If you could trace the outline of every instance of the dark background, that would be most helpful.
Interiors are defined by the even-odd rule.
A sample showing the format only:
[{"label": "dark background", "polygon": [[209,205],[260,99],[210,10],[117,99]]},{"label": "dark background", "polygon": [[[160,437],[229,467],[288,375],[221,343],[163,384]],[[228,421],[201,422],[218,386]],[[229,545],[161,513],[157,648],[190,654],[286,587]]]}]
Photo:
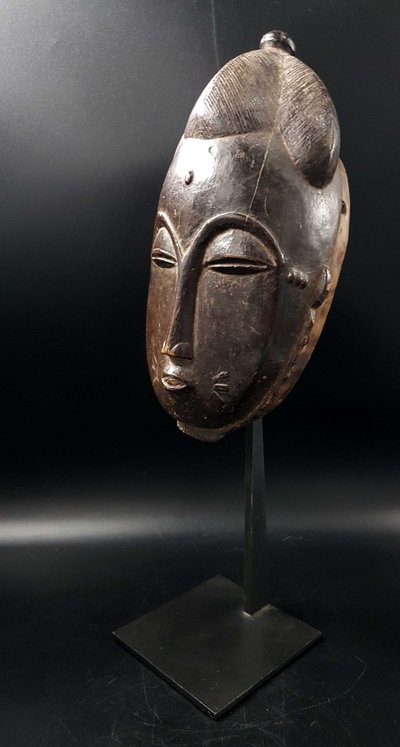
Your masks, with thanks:
[{"label": "dark background", "polygon": [[[0,177],[2,412],[0,551],[1,623],[0,744],[5,747],[187,746],[384,747],[399,745],[400,507],[398,481],[399,338],[398,287],[399,64],[400,5],[387,0],[85,0],[18,0],[0,3]],[[282,27],[295,40],[299,56],[319,73],[332,95],[341,123],[343,159],[351,182],[352,214],[348,253],[330,317],[312,360],[291,395],[265,422],[273,602],[323,631],[325,639],[218,723],[214,724],[111,640],[111,630],[217,573],[241,579],[243,432],[238,432],[211,446],[183,436],[159,406],[151,390],[145,362],[144,325],[152,227],[161,183],[194,101],[217,68],[233,56],[257,47],[263,32]]]}]

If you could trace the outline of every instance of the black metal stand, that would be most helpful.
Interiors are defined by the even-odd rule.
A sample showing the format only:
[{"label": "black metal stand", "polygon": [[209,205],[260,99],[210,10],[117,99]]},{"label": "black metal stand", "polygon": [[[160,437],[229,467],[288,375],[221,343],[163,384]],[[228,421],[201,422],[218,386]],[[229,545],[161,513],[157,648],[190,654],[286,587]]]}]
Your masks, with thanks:
[{"label": "black metal stand", "polygon": [[214,719],[219,718],[253,690],[312,645],[321,636],[320,632],[267,603],[268,597],[268,573],[265,505],[266,501],[262,421],[258,420],[247,427],[245,476],[246,490],[244,589],[224,577],[215,577],[114,632],[116,639]]},{"label": "black metal stand", "polygon": [[244,611],[252,615],[268,603],[269,593],[269,580],[267,550],[266,499],[263,435],[263,424],[261,419],[250,424],[246,430],[245,463],[245,492],[246,496],[245,519],[244,587]]}]

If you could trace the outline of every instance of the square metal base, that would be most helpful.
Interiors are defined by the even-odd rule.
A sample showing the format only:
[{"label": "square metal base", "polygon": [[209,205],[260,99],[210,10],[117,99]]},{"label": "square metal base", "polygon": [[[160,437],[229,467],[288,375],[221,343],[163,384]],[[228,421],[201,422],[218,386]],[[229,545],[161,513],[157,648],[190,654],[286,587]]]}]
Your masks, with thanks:
[{"label": "square metal base", "polygon": [[268,604],[251,616],[243,612],[243,589],[226,578],[217,576],[115,631],[115,638],[210,716],[217,719],[253,690],[313,644],[322,635],[317,630]]}]

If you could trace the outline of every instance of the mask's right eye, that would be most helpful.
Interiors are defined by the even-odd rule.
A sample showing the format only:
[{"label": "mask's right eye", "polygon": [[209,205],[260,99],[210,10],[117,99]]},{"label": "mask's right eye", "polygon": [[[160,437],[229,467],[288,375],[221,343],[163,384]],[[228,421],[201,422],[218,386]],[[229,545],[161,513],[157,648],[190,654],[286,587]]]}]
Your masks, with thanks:
[{"label": "mask's right eye", "polygon": [[153,249],[152,255],[152,259],[155,264],[160,267],[167,268],[173,267],[176,265],[176,261],[175,257],[161,248],[157,247]]},{"label": "mask's right eye", "polygon": [[176,266],[177,262],[176,254],[172,240],[167,230],[163,227],[158,232],[153,245],[152,256],[152,260],[158,267],[165,268],[172,268]]}]

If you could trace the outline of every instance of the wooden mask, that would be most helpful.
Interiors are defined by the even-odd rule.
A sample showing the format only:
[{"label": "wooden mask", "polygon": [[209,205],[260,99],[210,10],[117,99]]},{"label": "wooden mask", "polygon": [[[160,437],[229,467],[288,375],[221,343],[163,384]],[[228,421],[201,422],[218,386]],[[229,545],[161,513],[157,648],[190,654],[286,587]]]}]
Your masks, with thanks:
[{"label": "wooden mask", "polygon": [[260,48],[230,60],[212,79],[194,106],[162,187],[154,231],[147,319],[147,354],[153,387],[161,404],[185,433],[205,441],[215,441],[230,431],[268,413],[281,402],[294,385],[305,366],[320,335],[332,300],[347,244],[349,213],[349,197],[345,169],[339,158],[340,136],[336,113],[326,88],[314,72],[294,56],[294,45],[284,32],[271,32],[263,37]]}]

